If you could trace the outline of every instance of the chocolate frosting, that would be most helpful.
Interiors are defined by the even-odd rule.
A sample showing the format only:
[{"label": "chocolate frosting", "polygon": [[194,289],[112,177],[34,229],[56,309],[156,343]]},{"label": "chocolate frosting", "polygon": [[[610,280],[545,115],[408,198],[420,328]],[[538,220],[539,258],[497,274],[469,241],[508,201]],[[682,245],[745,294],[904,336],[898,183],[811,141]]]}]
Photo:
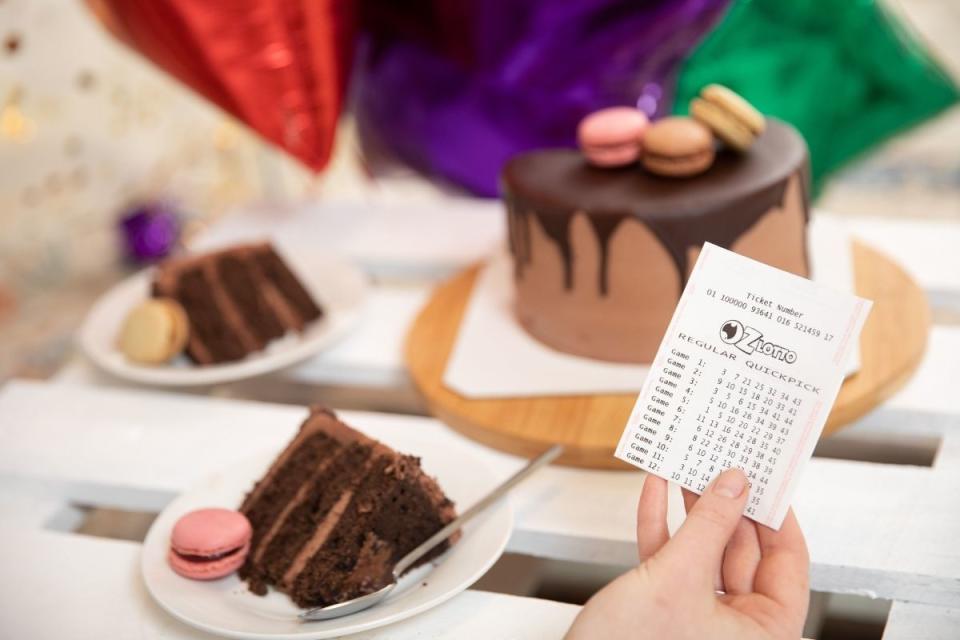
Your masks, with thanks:
[{"label": "chocolate frosting", "polygon": [[518,278],[531,259],[528,215],[533,215],[558,248],[563,259],[565,288],[572,288],[572,254],[569,231],[572,218],[577,212],[586,214],[599,242],[601,262],[598,289],[604,296],[607,291],[607,269],[609,242],[621,221],[631,217],[647,225],[673,259],[682,282],[686,282],[688,249],[709,242],[728,248],[772,208],[782,203],[789,177],[800,172],[806,210],[808,177],[807,150],[802,138],[790,125],[768,118],[766,129],[747,154],[721,150],[709,171],[691,178],[671,178],[651,174],[636,165],[612,169],[591,167],[577,150],[561,149],[540,150],[517,155],[507,163],[501,177],[501,186],[509,213],[510,245]]}]

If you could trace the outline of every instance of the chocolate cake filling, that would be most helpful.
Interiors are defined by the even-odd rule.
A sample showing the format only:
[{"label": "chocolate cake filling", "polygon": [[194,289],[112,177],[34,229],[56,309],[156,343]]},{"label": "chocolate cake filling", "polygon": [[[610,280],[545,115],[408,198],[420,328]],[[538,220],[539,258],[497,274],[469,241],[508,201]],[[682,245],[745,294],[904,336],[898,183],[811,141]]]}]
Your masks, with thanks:
[{"label": "chocolate cake filling", "polygon": [[351,490],[360,482],[367,461],[372,453],[371,447],[356,443],[346,446],[325,468],[323,472],[313,477],[312,481],[308,481],[303,498],[288,514],[277,533],[258,562],[264,567],[263,575],[269,584],[279,584],[295,559],[298,551],[307,543],[312,535],[330,515],[332,509],[344,492]]},{"label": "chocolate cake filling", "polygon": [[284,335],[286,331],[274,311],[265,298],[253,272],[246,262],[226,254],[216,266],[216,270],[224,285],[226,291],[243,316],[243,320],[251,331],[264,343]]},{"label": "chocolate cake filling", "polygon": [[[252,522],[264,522],[276,519],[287,502],[291,500],[297,492],[305,478],[310,476],[319,465],[328,457],[338,455],[342,447],[341,443],[322,432],[317,432],[306,437],[284,462],[273,477],[271,481],[262,488],[258,484],[239,510]],[[247,562],[248,566],[259,551],[259,546],[266,529],[261,527],[254,527],[251,543],[251,551]]]},{"label": "chocolate cake filling", "polygon": [[[195,267],[184,272],[180,277],[176,291],[176,298],[184,308],[188,317],[191,331],[207,350],[214,363],[233,361],[241,359],[246,356],[246,351],[241,345],[240,340],[233,328],[228,324],[223,313],[209,294],[209,284],[201,267]],[[188,344],[188,355],[193,355]]]},{"label": "chocolate cake filling", "polygon": [[[406,456],[399,459],[378,458],[362,483],[357,489],[347,510],[323,547],[310,560],[294,579],[291,596],[298,605],[303,607],[322,606],[362,595],[383,587],[390,580],[393,567],[397,561],[443,526],[445,522],[438,514],[436,504],[413,479],[420,472],[418,459]],[[430,557],[443,553],[448,546],[442,544]]]},{"label": "chocolate cake filling", "polygon": [[322,316],[322,310],[316,304],[311,296],[281,258],[270,246],[256,250],[255,257],[258,265],[266,275],[294,308],[304,322],[309,322]]}]

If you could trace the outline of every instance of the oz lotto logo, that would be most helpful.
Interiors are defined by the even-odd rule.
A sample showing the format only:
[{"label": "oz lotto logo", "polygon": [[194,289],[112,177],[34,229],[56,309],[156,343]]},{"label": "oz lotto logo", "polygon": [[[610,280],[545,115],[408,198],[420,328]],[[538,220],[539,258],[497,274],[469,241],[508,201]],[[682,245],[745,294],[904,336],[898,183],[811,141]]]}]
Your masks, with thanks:
[{"label": "oz lotto logo", "polygon": [[739,320],[728,320],[721,325],[720,336],[723,342],[734,346],[749,355],[759,353],[790,364],[795,362],[797,358],[796,352],[780,345],[764,340],[762,332],[752,327],[744,326]]}]

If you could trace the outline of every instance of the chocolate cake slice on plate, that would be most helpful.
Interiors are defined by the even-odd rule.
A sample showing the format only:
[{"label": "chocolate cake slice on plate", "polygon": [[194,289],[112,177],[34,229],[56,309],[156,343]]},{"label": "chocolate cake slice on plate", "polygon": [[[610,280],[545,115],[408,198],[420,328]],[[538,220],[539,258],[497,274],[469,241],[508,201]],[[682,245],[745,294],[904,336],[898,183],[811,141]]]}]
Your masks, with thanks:
[{"label": "chocolate cake slice on plate", "polygon": [[[376,591],[390,582],[393,567],[405,555],[456,517],[454,506],[433,479],[424,473],[417,457],[403,455],[347,426],[326,408],[313,408],[298,433],[249,493],[240,508],[252,524],[253,534],[250,552],[240,574],[255,594],[266,595],[268,585],[289,595],[297,605],[304,608],[329,605]],[[424,562],[446,551],[459,534],[437,548]]]},{"label": "chocolate cake slice on plate", "polygon": [[186,350],[187,355],[198,364],[213,364],[240,360],[250,353],[261,350],[273,339],[281,337],[291,330],[301,332],[311,322],[322,317],[323,311],[294,273],[268,242],[236,246],[211,253],[168,260],[158,266],[153,283],[153,296],[176,299],[186,311],[190,326],[190,337]]}]

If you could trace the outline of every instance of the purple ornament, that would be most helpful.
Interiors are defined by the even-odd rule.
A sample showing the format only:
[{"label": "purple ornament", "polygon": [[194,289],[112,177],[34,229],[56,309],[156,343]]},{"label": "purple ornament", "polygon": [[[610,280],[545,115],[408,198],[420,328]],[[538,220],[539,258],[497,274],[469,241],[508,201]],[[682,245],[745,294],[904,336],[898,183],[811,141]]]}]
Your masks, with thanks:
[{"label": "purple ornament", "polygon": [[356,109],[364,141],[392,149],[402,159],[430,174],[453,181],[480,195],[495,196],[500,168],[513,154],[536,147],[575,147],[576,124],[588,113],[609,106],[634,105],[653,117],[671,112],[675,75],[681,63],[721,16],[731,0],[451,0],[423,3],[435,11],[436,29],[404,30],[402,17],[394,17],[369,37],[359,61]]},{"label": "purple ornament", "polygon": [[169,255],[178,242],[180,233],[180,223],[178,215],[168,203],[154,201],[136,205],[123,214],[119,222],[119,229],[124,250],[128,259],[135,263],[144,263],[156,261]]}]

